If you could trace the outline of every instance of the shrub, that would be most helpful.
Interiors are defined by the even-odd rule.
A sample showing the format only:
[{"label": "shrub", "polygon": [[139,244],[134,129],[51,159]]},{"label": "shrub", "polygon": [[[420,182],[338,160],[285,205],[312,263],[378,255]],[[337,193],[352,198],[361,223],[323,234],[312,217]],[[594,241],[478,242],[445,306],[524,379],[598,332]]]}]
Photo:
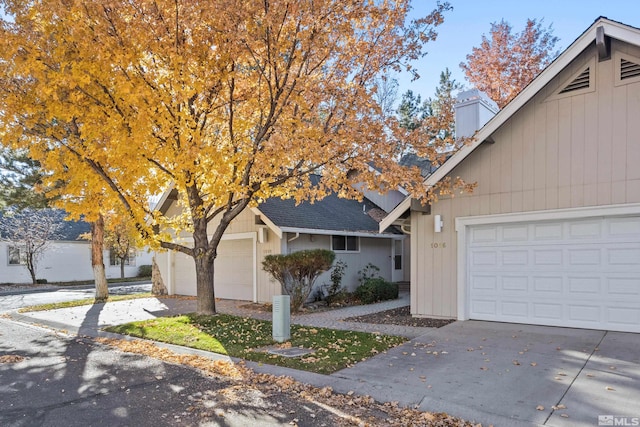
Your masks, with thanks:
[{"label": "shrub", "polygon": [[152,274],[152,265],[140,265],[138,269],[137,277],[150,277]]},{"label": "shrub", "polygon": [[37,279],[36,282],[38,284],[46,284],[48,283],[47,279]]},{"label": "shrub", "polygon": [[355,293],[356,297],[364,304],[368,304],[380,301],[394,299],[398,298],[398,285],[387,281],[380,277],[376,277],[374,278],[370,278],[364,281],[365,282],[356,288]]},{"label": "shrub", "polygon": [[325,298],[328,305],[329,305],[338,300],[342,293],[342,280],[344,276],[347,265],[343,260],[338,260],[333,267],[330,275],[331,283],[329,284],[324,284],[324,290],[326,293]]},{"label": "shrub", "polygon": [[317,249],[315,250],[305,250],[286,255],[267,255],[263,262],[263,269],[270,274],[282,285],[284,292],[290,296],[290,304],[292,313],[300,310],[312,291],[315,281],[319,275],[330,268],[335,258],[334,252],[327,250]]},{"label": "shrub", "polygon": [[361,285],[370,279],[380,278],[379,274],[380,268],[375,265],[369,262],[363,269],[358,271],[358,276],[359,276],[358,280]]}]

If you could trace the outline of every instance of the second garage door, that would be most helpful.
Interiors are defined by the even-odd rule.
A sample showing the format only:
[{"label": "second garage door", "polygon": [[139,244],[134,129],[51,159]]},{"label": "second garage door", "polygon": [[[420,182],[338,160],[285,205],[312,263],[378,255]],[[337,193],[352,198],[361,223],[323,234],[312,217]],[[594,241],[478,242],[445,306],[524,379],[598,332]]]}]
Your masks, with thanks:
[{"label": "second garage door", "polygon": [[640,332],[640,217],[612,217],[605,218],[471,226],[467,249],[469,318],[473,319],[636,332]]},{"label": "second garage door", "polygon": [[[221,241],[218,250],[218,256],[215,262],[215,277],[214,286],[216,298],[253,301],[253,270],[255,263],[253,252],[253,239],[237,239]],[[196,295],[196,279],[194,262],[192,258],[176,251],[175,256],[175,275],[176,293],[182,295]]]}]

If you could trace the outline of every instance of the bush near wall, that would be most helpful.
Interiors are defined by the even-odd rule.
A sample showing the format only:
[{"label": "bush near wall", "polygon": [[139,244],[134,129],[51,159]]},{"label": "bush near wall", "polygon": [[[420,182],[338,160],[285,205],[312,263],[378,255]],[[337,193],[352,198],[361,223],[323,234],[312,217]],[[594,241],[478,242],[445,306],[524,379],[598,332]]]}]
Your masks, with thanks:
[{"label": "bush near wall", "polygon": [[152,265],[140,265],[138,269],[137,277],[150,277],[152,274]]},{"label": "bush near wall", "polygon": [[321,273],[330,269],[335,258],[335,253],[331,251],[322,249],[316,249],[312,250],[304,250],[285,255],[267,255],[263,262],[263,269],[278,281],[282,286],[284,292],[290,296],[290,307],[292,312],[297,312],[301,310],[304,303],[308,298],[314,286],[315,281]]},{"label": "bush near wall", "polygon": [[363,304],[369,304],[381,301],[394,299],[398,298],[399,289],[397,284],[389,282],[380,277],[367,278],[361,285],[356,288],[355,295]]}]

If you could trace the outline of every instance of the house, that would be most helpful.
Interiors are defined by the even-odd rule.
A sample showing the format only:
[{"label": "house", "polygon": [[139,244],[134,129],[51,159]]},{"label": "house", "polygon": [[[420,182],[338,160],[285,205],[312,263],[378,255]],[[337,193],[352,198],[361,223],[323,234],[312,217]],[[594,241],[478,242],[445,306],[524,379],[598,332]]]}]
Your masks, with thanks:
[{"label": "house", "polygon": [[[83,221],[63,221],[65,214],[60,210],[60,228],[55,239],[50,241],[37,265],[37,278],[47,280],[47,282],[63,282],[87,280],[93,280],[93,270],[91,264],[91,249],[89,241],[80,239],[80,235],[90,232],[90,224]],[[24,252],[19,246],[0,238],[0,256],[4,259],[0,261],[0,283],[31,283],[31,278],[25,264]],[[139,265],[151,265],[151,253],[143,250],[133,251],[131,256],[126,260],[124,269],[126,277],[137,277]],[[107,278],[120,278],[119,260],[108,250],[104,250],[104,257],[105,271]]]},{"label": "house", "polygon": [[[476,133],[474,141],[451,156],[440,168],[425,179],[426,185],[433,185],[445,177],[460,177],[468,182],[478,182],[474,193],[442,198],[431,206],[430,212],[411,211],[411,198],[406,198],[381,221],[379,229],[383,230],[393,224],[410,222],[412,263],[411,268],[411,313],[417,316],[469,319],[636,332],[640,332],[640,153],[640,29],[600,17],[529,85]],[[479,99],[474,113],[465,112],[467,122],[484,114],[483,100]]]},{"label": "house", "polygon": [[[282,294],[280,284],[272,279],[262,268],[264,257],[271,254],[284,254],[307,249],[330,249],[336,253],[336,258],[345,261],[347,267],[342,283],[346,289],[353,291],[358,284],[358,272],[370,263],[380,268],[379,274],[387,280],[402,281],[408,278],[408,255],[404,250],[406,239],[394,226],[388,231],[378,232],[378,223],[387,213],[366,196],[362,202],[340,198],[335,194],[331,194],[316,203],[304,202],[296,206],[294,200],[268,199],[256,208],[247,209],[232,221],[222,238],[214,266],[216,297],[259,302],[271,302],[273,296]],[[157,253],[156,258],[169,294],[196,295],[196,282],[194,262],[192,258],[180,252],[169,251]],[[176,201],[176,193],[169,190],[159,202],[157,208],[167,216],[177,215],[182,211]],[[330,283],[329,272],[325,272],[317,280],[316,289],[324,283]],[[391,190],[387,197],[401,201],[404,197]],[[385,203],[385,197],[372,193],[369,197],[376,198],[381,205]],[[391,199],[390,208],[398,204]],[[211,233],[216,224],[210,224],[209,229]]]}]

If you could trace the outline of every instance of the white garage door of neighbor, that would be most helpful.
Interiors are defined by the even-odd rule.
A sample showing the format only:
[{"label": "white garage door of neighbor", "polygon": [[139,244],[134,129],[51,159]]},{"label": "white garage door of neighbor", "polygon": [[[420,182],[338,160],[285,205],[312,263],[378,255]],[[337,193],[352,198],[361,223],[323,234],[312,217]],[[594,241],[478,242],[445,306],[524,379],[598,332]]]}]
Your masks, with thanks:
[{"label": "white garage door of neighbor", "polygon": [[474,226],[469,228],[467,262],[469,318],[473,319],[634,332],[640,332],[640,217],[635,216]]},{"label": "white garage door of neighbor", "polygon": [[[218,248],[218,254],[214,266],[214,288],[216,298],[253,301],[253,270],[255,262],[253,256],[253,239],[238,239],[236,240],[222,240]],[[193,258],[176,251],[174,272],[176,293],[182,295],[196,295],[196,278]]]}]

